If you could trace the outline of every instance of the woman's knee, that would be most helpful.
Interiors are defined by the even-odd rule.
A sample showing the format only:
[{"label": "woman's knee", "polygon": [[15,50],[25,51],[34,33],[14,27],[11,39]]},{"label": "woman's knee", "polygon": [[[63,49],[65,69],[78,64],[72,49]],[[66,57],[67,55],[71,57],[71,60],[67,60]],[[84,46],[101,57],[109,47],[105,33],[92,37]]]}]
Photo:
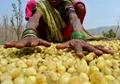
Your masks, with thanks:
[{"label": "woman's knee", "polygon": [[82,4],[77,4],[76,8],[78,12],[79,11],[84,11],[85,10],[85,6]]},{"label": "woman's knee", "polygon": [[77,13],[79,20],[80,18],[81,24],[83,24],[84,18],[86,14],[86,9],[84,4],[80,3],[76,5],[76,13]]}]

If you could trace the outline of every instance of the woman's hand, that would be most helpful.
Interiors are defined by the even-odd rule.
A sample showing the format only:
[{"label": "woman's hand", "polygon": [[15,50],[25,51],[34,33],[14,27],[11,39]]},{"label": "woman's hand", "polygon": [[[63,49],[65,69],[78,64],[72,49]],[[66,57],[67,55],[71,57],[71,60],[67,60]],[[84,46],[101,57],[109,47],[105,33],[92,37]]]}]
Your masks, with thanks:
[{"label": "woman's hand", "polygon": [[4,44],[4,48],[6,48],[15,47],[20,49],[24,47],[34,47],[40,45],[46,46],[47,47],[51,46],[51,43],[50,43],[46,41],[41,39],[34,36],[28,36],[24,38],[17,42],[15,41],[11,41]]},{"label": "woman's hand", "polygon": [[58,49],[71,48],[75,50],[77,55],[80,57],[83,57],[84,56],[83,51],[84,50],[88,51],[93,52],[97,55],[99,56],[103,54],[103,53],[114,54],[114,52],[110,49],[106,49],[101,45],[99,45],[95,46],[90,44],[86,42],[81,39],[73,39],[64,43],[62,43],[56,46],[57,50]]}]

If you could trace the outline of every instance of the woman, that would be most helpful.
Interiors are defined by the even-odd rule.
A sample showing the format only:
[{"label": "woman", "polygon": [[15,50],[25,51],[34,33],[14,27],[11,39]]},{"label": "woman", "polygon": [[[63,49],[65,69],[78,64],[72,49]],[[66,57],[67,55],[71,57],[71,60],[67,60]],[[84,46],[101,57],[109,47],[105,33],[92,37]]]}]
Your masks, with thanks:
[{"label": "woman", "polygon": [[[87,50],[88,51],[93,52],[98,55],[102,55],[104,53],[114,54],[112,50],[108,50],[106,49],[102,46],[94,46],[90,44],[85,41],[86,39],[85,35],[81,32],[83,32],[82,26],[83,16],[86,15],[79,12],[82,12],[84,8],[85,11],[85,7],[84,4],[80,2],[80,3],[78,6],[80,6],[81,10],[77,11],[77,6],[78,5],[73,6],[71,2],[66,0],[41,0],[37,3],[36,12],[32,15],[34,16],[30,17],[26,26],[26,30],[23,32],[22,39],[18,42],[7,42],[4,47],[6,48],[11,47],[22,48],[26,46],[33,47],[39,45],[43,45],[48,47],[52,44],[49,42],[58,42],[62,44],[57,45],[56,48],[58,49],[71,48],[75,50],[77,55],[80,57],[84,57],[83,50]],[[81,15],[82,16],[76,15],[80,13]],[[68,36],[65,36],[66,35]]]},{"label": "woman", "polygon": [[[73,5],[76,11],[77,15],[81,22],[81,26],[83,24],[86,13],[86,8],[84,3],[80,0],[69,0],[72,4],[73,2]],[[36,6],[37,4],[36,0],[30,0],[27,4],[25,10],[25,19],[28,21],[30,17],[34,14],[36,10]],[[66,39],[67,40],[71,34],[72,32],[72,30],[69,24],[68,27],[67,26],[64,30],[65,33],[63,33],[64,39]],[[84,30],[84,27],[83,29],[84,31],[83,32],[87,37],[91,37],[91,36],[88,32]],[[61,13],[62,16],[64,16],[64,12],[63,14]]]},{"label": "woman", "polygon": [[[75,9],[79,18],[80,18],[81,22],[82,25],[86,14],[86,8],[84,3],[80,0],[69,0],[72,2]],[[25,11],[25,19],[28,21],[31,16],[32,16],[35,11],[36,6],[37,4],[36,0],[29,0],[29,1],[26,6]],[[82,10],[82,11],[81,12],[81,10]],[[80,11],[80,12],[79,13],[79,11]]]}]

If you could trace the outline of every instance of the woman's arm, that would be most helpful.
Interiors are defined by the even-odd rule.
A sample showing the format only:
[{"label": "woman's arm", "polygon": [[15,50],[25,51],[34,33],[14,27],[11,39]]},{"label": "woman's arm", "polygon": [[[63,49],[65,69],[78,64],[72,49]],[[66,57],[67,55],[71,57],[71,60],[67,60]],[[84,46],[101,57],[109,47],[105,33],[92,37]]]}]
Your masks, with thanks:
[{"label": "woman's arm", "polygon": [[75,11],[75,10],[76,9],[71,8],[67,11],[74,11],[74,12],[69,13],[68,17],[70,24],[73,29],[73,31],[81,31],[79,32],[83,31],[82,26],[80,20],[77,15]]},{"label": "woman's arm", "polygon": [[26,25],[26,29],[32,28],[35,29],[38,27],[39,23],[40,20],[42,16],[42,12],[38,10],[36,10],[35,14],[31,17],[30,18]]}]

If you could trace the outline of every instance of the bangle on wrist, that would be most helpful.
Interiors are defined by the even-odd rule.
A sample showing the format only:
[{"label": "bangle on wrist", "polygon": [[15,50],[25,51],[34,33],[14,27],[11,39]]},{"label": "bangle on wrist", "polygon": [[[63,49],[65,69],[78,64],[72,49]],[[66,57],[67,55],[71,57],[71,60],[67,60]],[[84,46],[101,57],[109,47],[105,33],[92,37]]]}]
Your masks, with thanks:
[{"label": "bangle on wrist", "polygon": [[73,39],[78,39],[79,38],[85,41],[86,41],[86,37],[83,33],[79,31],[76,31],[72,33],[70,38]]},{"label": "bangle on wrist", "polygon": [[31,36],[38,37],[36,35],[32,34],[27,34],[21,37],[24,38],[27,36]]},{"label": "bangle on wrist", "polygon": [[35,30],[31,29],[27,29],[23,32],[22,37],[23,38],[27,37],[25,36],[31,36],[29,35],[33,36],[38,37],[38,36]]}]

